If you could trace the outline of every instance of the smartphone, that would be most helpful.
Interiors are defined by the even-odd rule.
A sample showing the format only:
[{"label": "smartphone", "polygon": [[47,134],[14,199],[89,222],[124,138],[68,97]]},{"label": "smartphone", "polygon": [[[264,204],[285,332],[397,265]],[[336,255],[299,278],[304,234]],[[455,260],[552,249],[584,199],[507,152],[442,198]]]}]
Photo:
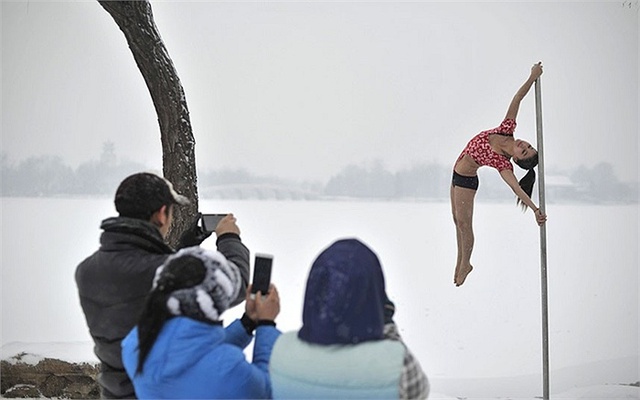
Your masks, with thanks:
[{"label": "smartphone", "polygon": [[251,295],[252,294],[256,294],[259,290],[265,296],[269,290],[273,260],[273,256],[268,254],[258,253],[255,256]]},{"label": "smartphone", "polygon": [[205,232],[213,232],[216,228],[221,219],[225,217],[228,214],[202,214],[201,219],[201,223],[202,227]]}]

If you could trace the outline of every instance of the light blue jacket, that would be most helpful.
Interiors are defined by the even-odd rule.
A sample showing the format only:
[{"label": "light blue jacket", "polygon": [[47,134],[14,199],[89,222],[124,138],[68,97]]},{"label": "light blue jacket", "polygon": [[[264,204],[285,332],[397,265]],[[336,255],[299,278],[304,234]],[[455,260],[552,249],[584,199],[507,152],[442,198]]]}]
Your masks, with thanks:
[{"label": "light blue jacket", "polygon": [[384,340],[364,342],[356,345],[326,345],[310,344],[299,339],[296,332],[288,332],[279,337],[273,349],[270,365],[270,370],[274,399],[285,398],[295,398],[299,399],[310,398],[323,399],[334,398],[345,399],[349,398],[388,399],[398,398],[404,358],[406,349],[401,342],[393,340]]},{"label": "light blue jacket", "polygon": [[235,321],[226,328],[179,316],[168,320],[164,325],[146,360],[141,374],[136,375],[138,360],[138,331],[135,327],[122,342],[122,353],[124,366],[135,387],[136,394],[140,399],[151,398],[157,399],[168,398],[194,399],[199,398],[271,398],[271,384],[268,372],[268,365],[273,345],[280,333],[274,326],[259,326],[256,330],[256,340],[253,353],[253,363],[248,363],[242,350],[251,342],[252,337],[247,333],[239,320]]}]

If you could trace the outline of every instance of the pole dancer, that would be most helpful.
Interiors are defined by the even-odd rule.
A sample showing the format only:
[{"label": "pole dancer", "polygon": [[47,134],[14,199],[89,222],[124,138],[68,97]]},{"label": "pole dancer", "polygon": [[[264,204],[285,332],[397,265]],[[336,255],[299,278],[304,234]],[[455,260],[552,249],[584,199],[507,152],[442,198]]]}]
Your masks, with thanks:
[{"label": "pole dancer", "polygon": [[[505,183],[511,188],[518,198],[517,202],[525,211],[528,207],[534,211],[536,221],[541,227],[548,217],[538,208],[530,198],[535,180],[534,168],[538,163],[538,153],[528,142],[514,138],[513,134],[516,127],[516,119],[521,101],[526,96],[534,82],[540,77],[543,71],[541,61],[532,66],[530,75],[515,94],[509,106],[505,117],[501,124],[496,128],[481,132],[470,140],[456,161],[453,170],[453,177],[450,192],[452,212],[456,228],[457,246],[457,259],[454,277],[454,285],[461,286],[473,268],[470,261],[474,243],[472,221],[475,196],[479,183],[477,171],[481,166],[490,166],[497,169]],[[519,166],[528,171],[519,182],[515,176],[511,159]]]}]

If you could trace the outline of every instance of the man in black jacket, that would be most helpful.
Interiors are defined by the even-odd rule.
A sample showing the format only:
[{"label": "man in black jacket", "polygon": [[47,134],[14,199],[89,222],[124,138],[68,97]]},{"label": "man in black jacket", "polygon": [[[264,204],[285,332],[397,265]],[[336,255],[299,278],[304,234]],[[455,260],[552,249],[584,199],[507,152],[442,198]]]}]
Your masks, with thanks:
[{"label": "man in black jacket", "polygon": [[[136,324],[157,269],[174,250],[164,242],[173,218],[173,206],[189,204],[187,198],[175,192],[171,183],[158,175],[147,173],[138,173],[128,177],[120,184],[115,196],[115,207],[120,216],[105,219],[101,225],[103,232],[100,239],[100,249],[77,266],[75,276],[81,304],[90,333],[94,341],[94,351],[101,363],[101,372],[98,378],[102,398],[135,398],[134,388],[124,369],[121,358],[121,341]],[[243,281],[243,289],[232,305],[237,305],[244,299],[249,277],[249,251],[240,240],[240,231],[232,214],[223,219],[216,228],[217,248],[227,259],[238,267]],[[183,235],[180,247],[199,244],[211,234],[202,231],[196,221],[190,230]]]}]

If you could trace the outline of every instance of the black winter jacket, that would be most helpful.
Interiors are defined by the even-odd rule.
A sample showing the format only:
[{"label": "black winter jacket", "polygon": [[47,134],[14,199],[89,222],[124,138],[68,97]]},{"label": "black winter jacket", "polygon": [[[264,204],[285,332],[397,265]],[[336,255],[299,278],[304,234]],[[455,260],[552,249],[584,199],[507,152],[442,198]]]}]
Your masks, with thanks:
[{"label": "black winter jacket", "polygon": [[[133,386],[126,374],[121,359],[121,341],[136,324],[143,307],[157,269],[174,250],[166,244],[157,228],[153,225],[141,220],[114,216],[103,221],[101,227],[104,231],[101,236],[99,250],[80,263],[76,270],[75,277],[81,303],[91,335],[95,343],[94,351],[102,365],[101,371],[98,381],[101,387],[103,398],[136,398]],[[249,251],[235,234],[224,234],[217,239],[217,248],[225,257],[239,268],[243,281],[243,289],[232,305],[238,304],[244,300],[246,287],[249,280]]]}]

